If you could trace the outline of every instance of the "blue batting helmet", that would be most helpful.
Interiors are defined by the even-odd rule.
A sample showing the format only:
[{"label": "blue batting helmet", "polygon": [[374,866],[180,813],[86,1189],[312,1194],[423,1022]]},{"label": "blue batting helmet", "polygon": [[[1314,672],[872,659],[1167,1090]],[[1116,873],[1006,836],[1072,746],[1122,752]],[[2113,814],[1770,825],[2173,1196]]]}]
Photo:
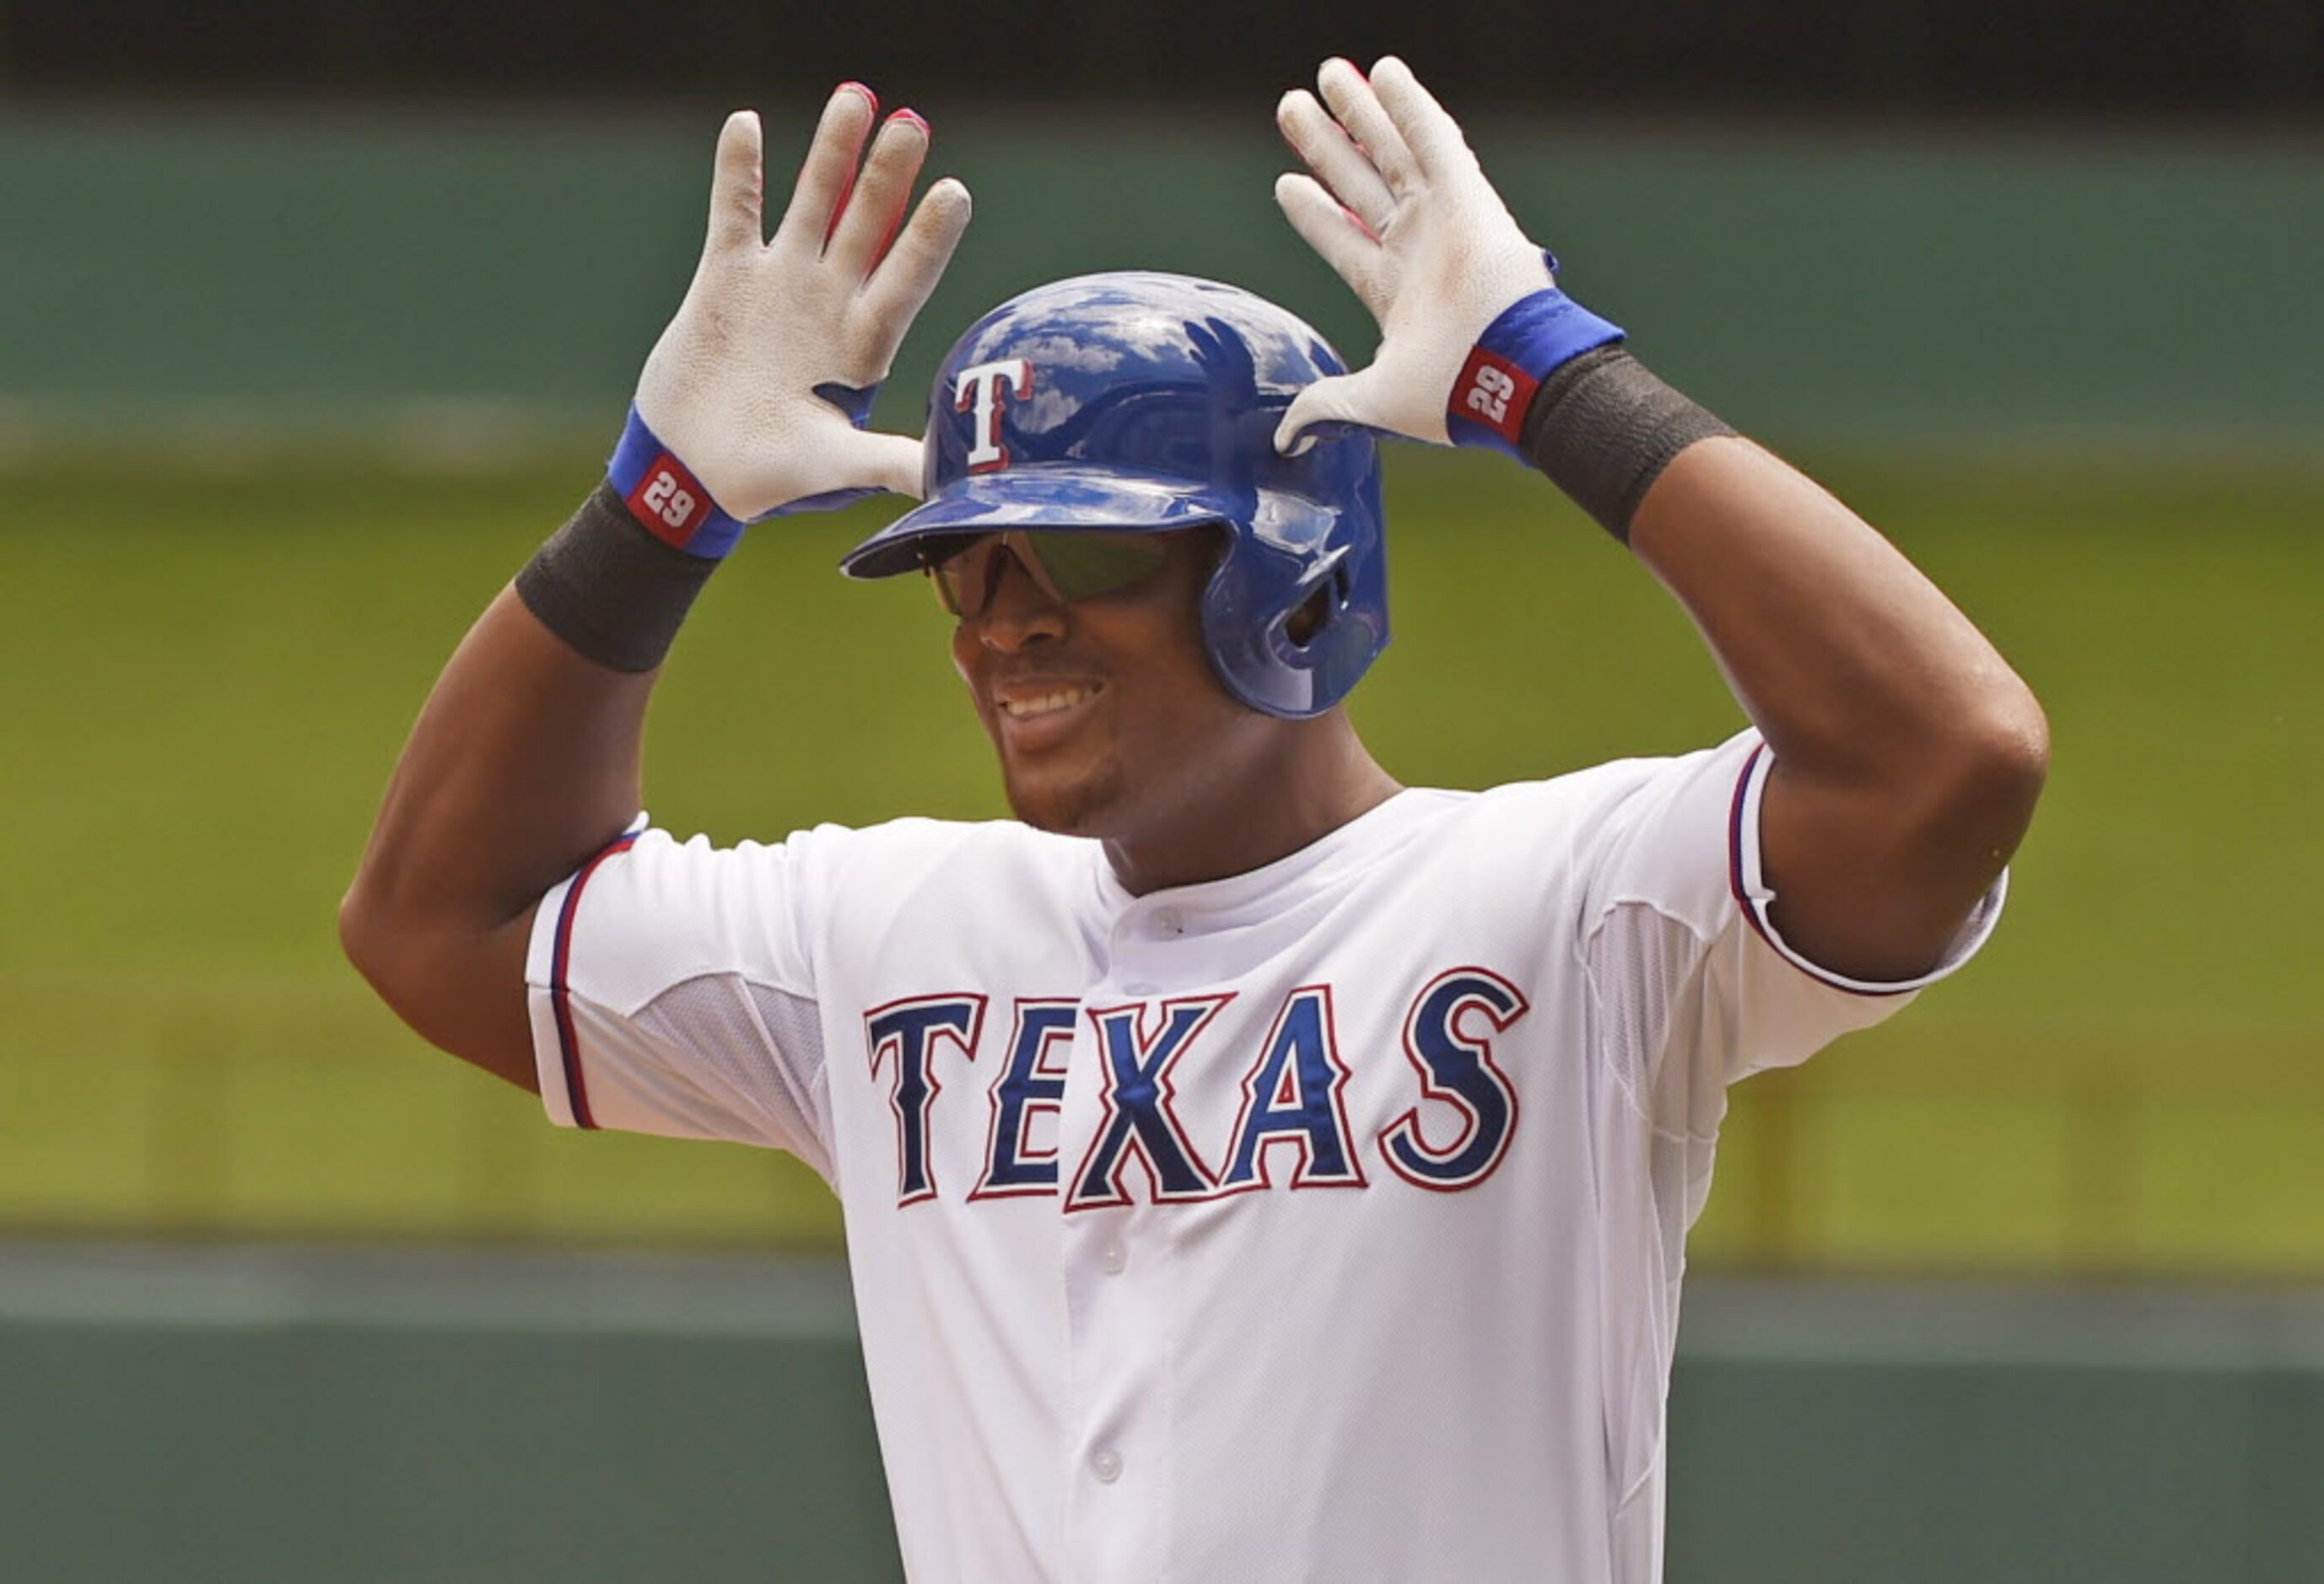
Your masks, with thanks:
[{"label": "blue batting helmet", "polygon": [[[1317,332],[1289,312],[1238,288],[1170,273],[1127,272],[1078,277],[1037,288],[1001,305],[968,329],[945,360],[932,389],[925,445],[924,503],[849,552],[841,564],[849,576],[870,579],[918,569],[926,539],[1028,527],[1159,531],[1215,522],[1228,529],[1228,546],[1202,597],[1202,629],[1212,665],[1231,694],[1254,710],[1299,718],[1324,713],[1346,695],[1388,640],[1384,538],[1376,442],[1360,430],[1321,440],[1294,458],[1277,455],[1271,437],[1296,391],[1346,366]],[[1305,606],[1313,614],[1295,639],[1292,618]]]}]

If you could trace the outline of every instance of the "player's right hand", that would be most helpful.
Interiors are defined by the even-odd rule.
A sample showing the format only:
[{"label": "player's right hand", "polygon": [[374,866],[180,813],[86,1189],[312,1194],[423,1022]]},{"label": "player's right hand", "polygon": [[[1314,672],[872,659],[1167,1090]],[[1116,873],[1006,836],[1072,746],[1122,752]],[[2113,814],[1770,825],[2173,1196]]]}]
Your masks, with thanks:
[{"label": "player's right hand", "polygon": [[[755,111],[733,114],[719,138],[706,241],[688,292],[646,360],[613,479],[647,528],[696,555],[724,555],[745,523],[782,511],[828,508],[874,492],[920,493],[921,440],[865,430],[872,394],[954,252],[971,215],[968,190],[952,177],[933,183],[905,224],[913,186],[928,150],[928,126],[911,110],[898,110],[881,124],[871,90],[851,82],[827,101],[780,223],[770,241],[762,229],[761,126]],[[690,483],[707,492],[708,502],[694,500]]]}]

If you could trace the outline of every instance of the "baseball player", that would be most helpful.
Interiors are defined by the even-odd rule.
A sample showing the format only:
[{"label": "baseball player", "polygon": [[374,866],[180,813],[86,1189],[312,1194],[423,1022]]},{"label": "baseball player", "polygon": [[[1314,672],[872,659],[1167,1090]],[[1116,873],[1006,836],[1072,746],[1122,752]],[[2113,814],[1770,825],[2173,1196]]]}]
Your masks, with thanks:
[{"label": "baseball player", "polygon": [[[1379,320],[1378,355],[1358,372],[1284,309],[1225,285],[1149,272],[1089,276],[1029,290],[972,325],[943,362],[920,441],[867,430],[870,395],[964,231],[968,194],[947,179],[910,207],[928,129],[850,84],[831,97],[772,240],[761,228],[759,124],[737,114],[721,134],[707,244],[690,290],[648,360],[607,480],[491,606],[449,662],[407,746],[342,920],[349,953],[396,1010],[440,1045],[538,1093],[558,1124],[743,1141],[795,1153],[838,1194],[901,1553],[916,1580],[1650,1580],[1660,1575],[1665,1413],[1686,1231],[1704,1202],[1727,1085],[1880,1019],[1978,949],[2044,775],[2045,724],[2029,692],[1961,613],[1847,507],[1648,373],[1614,326],[1566,298],[1437,102],[1392,58],[1367,74],[1334,60],[1278,115],[1306,170],[1277,185],[1285,214]],[[1377,435],[1493,447],[1541,470],[1642,560],[1690,612],[1752,724],[1719,746],[1474,792],[1402,787],[1364,750],[1342,704],[1389,637]],[[693,596],[750,522],[884,490],[923,501],[845,557],[851,576],[925,575],[952,618],[952,657],[995,751],[1015,821],[814,827],[768,845],[677,840],[640,814],[640,729],[656,670]],[[1560,689],[1624,686],[1613,654],[1596,676],[1526,678],[1475,709],[1532,739],[1552,733]],[[780,713],[751,721],[771,776],[825,746],[783,737]]]}]

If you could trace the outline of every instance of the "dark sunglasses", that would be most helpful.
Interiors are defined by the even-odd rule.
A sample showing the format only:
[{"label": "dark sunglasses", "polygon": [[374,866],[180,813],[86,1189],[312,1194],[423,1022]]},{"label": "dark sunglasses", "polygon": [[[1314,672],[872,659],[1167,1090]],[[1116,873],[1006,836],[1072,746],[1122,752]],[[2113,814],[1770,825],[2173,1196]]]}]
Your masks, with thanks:
[{"label": "dark sunglasses", "polygon": [[1065,530],[1015,530],[985,535],[932,552],[923,551],[923,565],[945,609],[956,617],[982,613],[988,608],[1001,576],[1003,555],[1015,561],[1051,601],[1066,603],[1136,587],[1158,575],[1169,557],[1167,546],[1157,536],[1068,529]]}]

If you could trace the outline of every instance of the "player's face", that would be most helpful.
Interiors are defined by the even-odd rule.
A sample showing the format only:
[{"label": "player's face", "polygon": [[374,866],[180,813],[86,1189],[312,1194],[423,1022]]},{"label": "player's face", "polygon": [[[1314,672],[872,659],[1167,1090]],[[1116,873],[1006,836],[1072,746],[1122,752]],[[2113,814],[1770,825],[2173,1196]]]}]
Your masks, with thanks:
[{"label": "player's face", "polygon": [[1265,760],[1280,723],[1245,707],[1227,694],[1208,663],[1200,631],[1199,597],[1214,566],[1220,540],[1213,530],[1141,536],[1165,550],[1157,564],[1122,588],[1069,599],[1054,592],[1056,579],[1030,571],[1005,544],[981,540],[969,553],[985,557],[967,588],[952,640],[954,662],[997,748],[1008,800],[1019,818],[1040,829],[1131,843],[1166,833],[1174,840],[1199,839],[1205,821],[1232,818],[1240,791]]}]

